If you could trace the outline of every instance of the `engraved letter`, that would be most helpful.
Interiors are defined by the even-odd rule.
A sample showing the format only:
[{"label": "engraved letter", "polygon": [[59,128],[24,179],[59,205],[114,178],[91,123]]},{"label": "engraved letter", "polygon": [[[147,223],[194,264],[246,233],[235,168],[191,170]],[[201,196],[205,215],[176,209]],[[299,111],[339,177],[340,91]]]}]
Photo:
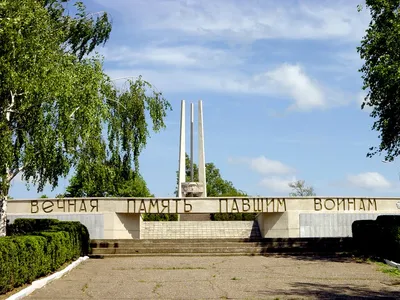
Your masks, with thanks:
[{"label": "engraved letter", "polygon": [[322,208],[321,199],[319,198],[314,198],[314,209],[315,211],[319,211],[323,209]]},{"label": "engraved letter", "polygon": [[228,210],[228,200],[226,199],[219,199],[219,213],[223,213],[222,209],[223,205],[222,207],[222,201],[225,201],[225,211],[223,212],[227,212]]},{"label": "engraved letter", "polygon": [[271,203],[272,205],[272,212],[275,212],[275,206],[274,208],[275,199],[273,198],[269,199],[266,199],[266,207],[268,213],[269,211],[269,207]]},{"label": "engraved letter", "polygon": [[[65,200],[57,200],[57,207],[58,209],[62,209],[64,213],[65,211]],[[62,203],[62,206],[60,206],[60,203]]]},{"label": "engraved letter", "polygon": [[38,213],[39,209],[38,205],[38,201],[37,200],[33,200],[32,202],[31,200],[31,213]]},{"label": "engraved letter", "polygon": [[[254,212],[262,212],[263,210],[263,200],[265,199],[253,199]],[[261,201],[261,206],[260,204]]]},{"label": "engraved letter", "polygon": [[231,212],[239,212],[238,204],[237,203],[236,199],[233,199],[231,210]]},{"label": "engraved letter", "polygon": [[161,211],[161,213],[164,213],[164,210],[167,209],[167,213],[170,213],[170,200],[166,199],[163,199],[161,204],[163,208]]},{"label": "engraved letter", "polygon": [[359,210],[361,210],[365,211],[365,206],[364,199],[360,199],[360,206]]},{"label": "engraved letter", "polygon": [[337,209],[339,212],[341,204],[343,206],[342,209],[344,211],[346,210],[345,205],[346,199],[337,199]]},{"label": "engraved letter", "polygon": [[49,213],[53,211],[53,208],[51,208],[55,205],[54,204],[51,200],[47,200],[42,203],[42,208],[45,213]]},{"label": "engraved letter", "polygon": [[250,209],[249,199],[243,199],[242,202],[242,211],[245,212],[249,211]]},{"label": "engraved letter", "polygon": [[175,201],[175,213],[179,213],[178,210],[178,202],[182,200],[180,199],[173,199],[171,200]]},{"label": "engraved letter", "polygon": [[335,203],[333,199],[329,198],[327,198],[326,200],[325,198],[324,205],[325,209],[328,210],[333,210],[335,206]]},{"label": "engraved letter", "polygon": [[85,201],[86,200],[81,200],[81,202],[79,212],[87,212]]},{"label": "engraved letter", "polygon": [[142,211],[145,213],[147,213],[145,202],[143,199],[142,199],[140,203],[139,209],[138,213],[142,213]]},{"label": "engraved letter", "polygon": [[284,199],[278,199],[277,206],[277,210],[279,213],[279,209],[282,205],[283,207],[283,211],[286,211],[286,199],[282,198]]},{"label": "engraved letter", "polygon": [[377,209],[377,204],[375,199],[368,199],[368,210],[371,210],[371,204],[376,212]]},{"label": "engraved letter", "polygon": [[[356,202],[355,198],[349,198],[348,201],[348,210],[355,210],[355,200]],[[350,207],[352,204],[353,208],[351,209]]]},{"label": "engraved letter", "polygon": [[154,207],[158,208],[157,209],[157,213],[159,213],[159,208],[158,199],[153,200],[151,199],[150,198],[149,213],[151,212],[151,208]]},{"label": "engraved letter", "polygon": [[91,210],[92,213],[96,208],[96,212],[98,212],[98,200],[90,200],[90,205],[92,209]]},{"label": "engraved letter", "polygon": [[[192,210],[192,205],[188,203],[186,203],[186,198],[184,201],[184,212],[191,212]],[[189,206],[189,208],[186,207]]]},{"label": "engraved letter", "polygon": [[71,206],[73,206],[73,212],[76,212],[76,200],[68,200],[68,212],[71,212]]}]

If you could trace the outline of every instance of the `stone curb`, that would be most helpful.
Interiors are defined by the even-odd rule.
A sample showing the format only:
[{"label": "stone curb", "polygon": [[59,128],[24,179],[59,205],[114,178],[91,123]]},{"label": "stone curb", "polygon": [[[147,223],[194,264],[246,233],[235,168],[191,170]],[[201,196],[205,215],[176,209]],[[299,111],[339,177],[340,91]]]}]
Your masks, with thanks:
[{"label": "stone curb", "polygon": [[54,280],[61,278],[64,275],[80,264],[82,262],[90,258],[86,255],[85,257],[81,257],[79,258],[75,261],[62,270],[42,279],[34,281],[33,281],[31,285],[15,294],[6,299],[7,300],[16,300],[21,299],[27,296],[36,290],[39,289],[43,287]]},{"label": "stone curb", "polygon": [[400,263],[396,263],[396,262],[385,259],[384,258],[385,263],[390,266],[394,267],[400,270]]}]

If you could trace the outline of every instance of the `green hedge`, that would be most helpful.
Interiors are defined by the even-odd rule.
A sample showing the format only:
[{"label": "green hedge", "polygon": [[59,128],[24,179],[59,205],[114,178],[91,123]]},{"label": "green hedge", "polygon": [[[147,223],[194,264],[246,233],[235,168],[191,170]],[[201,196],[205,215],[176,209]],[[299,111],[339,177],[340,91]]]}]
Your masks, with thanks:
[{"label": "green hedge", "polygon": [[378,216],[377,220],[361,220],[353,222],[352,227],[353,239],[356,247],[360,254],[371,256],[376,256],[400,262],[400,216],[391,215]]},{"label": "green hedge", "polygon": [[27,283],[30,283],[37,278],[48,274],[55,271],[67,262],[89,253],[89,234],[87,228],[79,222],[63,222],[51,219],[17,219],[14,223],[8,225],[8,236],[0,238],[0,294],[6,293],[14,288]]},{"label": "green hedge", "polygon": [[177,221],[178,219],[178,214],[167,214],[162,213],[158,214],[142,214],[142,217],[143,221]]},{"label": "green hedge", "polygon": [[252,221],[256,219],[256,213],[212,213],[211,216],[211,220],[214,221]]}]

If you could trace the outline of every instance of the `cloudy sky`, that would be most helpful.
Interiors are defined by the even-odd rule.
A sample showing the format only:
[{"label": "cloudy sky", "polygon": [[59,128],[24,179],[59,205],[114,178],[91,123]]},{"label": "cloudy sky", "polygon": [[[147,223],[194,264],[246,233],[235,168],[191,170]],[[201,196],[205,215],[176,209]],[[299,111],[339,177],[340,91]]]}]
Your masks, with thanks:
[{"label": "cloudy sky", "polygon": [[[356,49],[369,23],[368,12],[357,12],[358,0],[284,0],[185,0],[85,0],[88,10],[92,12],[105,10],[111,14],[113,21],[113,30],[110,41],[99,51],[105,58],[105,69],[112,78],[141,75],[163,92],[174,108],[167,118],[167,129],[158,134],[153,134],[141,158],[141,171],[155,196],[172,196],[175,186],[178,155],[180,100],[196,102],[202,98],[204,107],[206,161],[215,163],[224,177],[249,194],[271,196],[289,194],[288,182],[302,178],[316,189],[317,195],[384,196],[399,195],[399,167],[396,162],[388,164],[382,163],[382,157],[365,158],[369,147],[379,145],[378,134],[370,130],[373,121],[368,112],[360,108],[363,95],[360,74],[357,70],[362,64]],[[18,177],[11,188],[11,195],[17,198],[37,196],[34,186],[28,191]],[[45,193],[50,196],[64,191],[69,180],[60,180],[60,186],[54,191],[46,187]]]}]

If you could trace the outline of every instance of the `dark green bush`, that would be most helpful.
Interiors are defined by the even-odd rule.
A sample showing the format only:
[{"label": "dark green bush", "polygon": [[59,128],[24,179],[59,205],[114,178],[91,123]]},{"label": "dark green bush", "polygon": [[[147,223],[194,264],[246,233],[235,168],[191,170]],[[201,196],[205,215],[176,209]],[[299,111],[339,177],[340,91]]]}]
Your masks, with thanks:
[{"label": "dark green bush", "polygon": [[25,219],[16,219],[13,224],[7,224],[7,235],[25,235],[33,232],[46,230],[51,226],[59,223],[59,220],[55,219],[31,219],[27,218]]},{"label": "dark green bush", "polygon": [[372,220],[362,220],[353,222],[352,227],[353,239],[357,250],[364,255],[377,256],[393,260],[400,263],[400,216],[393,216],[389,215],[387,216],[379,216],[376,221]]},{"label": "dark green bush", "polygon": [[380,229],[380,239],[381,241],[378,254],[381,257],[396,261],[396,262],[400,262],[400,215],[394,216],[396,215],[384,215],[378,217],[376,221]]},{"label": "dark green bush", "polygon": [[212,213],[211,216],[211,220],[214,221],[252,221],[256,219],[256,213]]},{"label": "dark green bush", "polygon": [[[37,278],[48,274],[58,269],[65,263],[81,256],[89,253],[89,236],[87,228],[79,222],[62,222],[52,219],[18,219],[7,227],[14,231],[12,235],[6,237],[0,238],[0,294],[6,293],[14,288],[26,283],[30,283]],[[27,235],[22,235],[24,231]]]},{"label": "dark green bush", "polygon": [[158,214],[142,214],[142,217],[143,221],[177,221],[178,219],[178,214],[167,214],[162,213]]}]

